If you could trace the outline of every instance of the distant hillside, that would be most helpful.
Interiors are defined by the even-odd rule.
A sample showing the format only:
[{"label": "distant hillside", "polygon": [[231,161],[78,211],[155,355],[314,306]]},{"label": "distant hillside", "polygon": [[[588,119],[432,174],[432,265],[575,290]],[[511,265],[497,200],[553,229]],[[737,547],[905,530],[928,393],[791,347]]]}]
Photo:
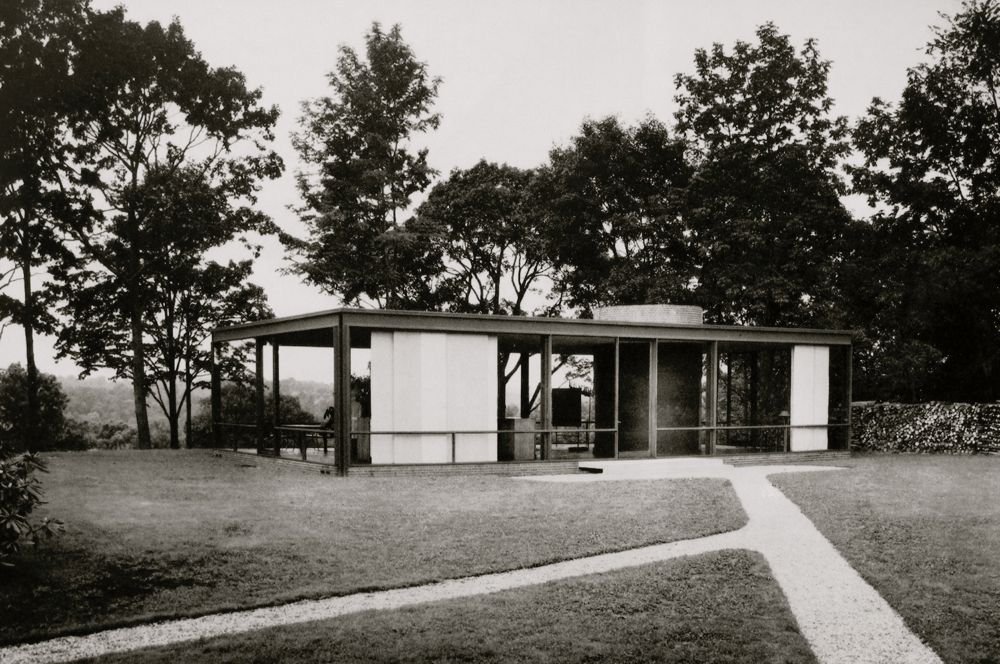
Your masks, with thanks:
[{"label": "distant hillside", "polygon": [[[59,377],[60,383],[68,398],[67,416],[75,420],[99,424],[118,422],[134,426],[135,419],[132,388],[131,384],[125,381],[112,381],[105,378],[95,377],[79,380],[74,377]],[[150,403],[148,412],[151,424],[167,422],[155,403]]]},{"label": "distant hillside", "polygon": [[281,394],[284,395],[297,397],[304,411],[309,413],[320,420],[327,408],[333,405],[334,401],[332,383],[327,383],[297,380],[293,378],[281,379]]},{"label": "distant hillside", "polygon": [[[131,383],[96,377],[79,380],[74,377],[58,377],[68,399],[67,416],[73,419],[94,424],[119,423],[134,426],[135,419]],[[318,419],[333,402],[333,384],[289,379],[281,380],[281,394],[298,398],[303,409]],[[148,411],[151,425],[155,427],[166,426],[166,420],[158,405],[150,399]],[[209,398],[207,390],[195,391],[193,402],[195,414],[202,408],[201,403]]]}]

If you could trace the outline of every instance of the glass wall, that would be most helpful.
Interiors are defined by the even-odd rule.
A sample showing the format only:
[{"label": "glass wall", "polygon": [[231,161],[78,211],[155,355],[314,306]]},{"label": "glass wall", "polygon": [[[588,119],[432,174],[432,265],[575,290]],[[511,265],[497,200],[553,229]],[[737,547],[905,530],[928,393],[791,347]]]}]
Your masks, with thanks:
[{"label": "glass wall", "polygon": [[788,445],[791,349],[787,347],[758,347],[720,344],[720,360],[718,378],[718,431],[716,449],[716,454],[732,454],[785,451]]}]

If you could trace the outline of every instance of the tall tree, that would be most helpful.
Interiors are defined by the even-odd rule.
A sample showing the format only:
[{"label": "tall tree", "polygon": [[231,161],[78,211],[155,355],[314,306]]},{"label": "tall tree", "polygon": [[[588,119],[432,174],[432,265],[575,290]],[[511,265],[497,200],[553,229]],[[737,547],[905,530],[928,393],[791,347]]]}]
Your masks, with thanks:
[{"label": "tall tree", "polygon": [[[171,447],[179,447],[180,418],[191,394],[210,364],[210,350],[205,344],[213,327],[273,316],[261,288],[247,282],[252,273],[252,260],[222,264],[204,259],[209,250],[237,239],[247,243],[246,233],[270,228],[270,222],[248,208],[231,204],[226,188],[208,178],[199,166],[179,165],[173,169],[154,166],[131,195],[142,220],[136,231],[134,248],[144,257],[140,284],[145,294],[142,316],[145,372],[151,397],[160,406],[169,423]],[[125,282],[99,267],[71,265],[66,270],[55,270],[66,321],[56,342],[61,354],[70,355],[86,374],[98,368],[111,368],[118,377],[135,381],[128,308],[132,296]],[[234,360],[244,359],[245,352],[238,351]]]},{"label": "tall tree", "polygon": [[296,176],[303,204],[298,211],[309,232],[306,240],[283,235],[285,244],[297,257],[293,269],[308,281],[348,303],[363,301],[390,308],[414,308],[425,306],[430,290],[423,275],[432,274],[438,262],[425,237],[408,224],[406,215],[413,196],[425,190],[435,172],[427,165],[427,150],[413,147],[414,136],[438,127],[439,116],[430,111],[439,85],[403,40],[398,24],[386,32],[375,22],[365,38],[366,48],[364,59],[351,47],[341,46],[336,69],[327,76],[334,95],[304,102],[300,131],[292,140],[306,168]]},{"label": "tall tree", "polygon": [[[221,374],[248,384],[251,376],[247,370],[252,344],[230,345],[212,358],[211,331],[218,327],[274,317],[263,289],[248,282],[252,269],[252,262],[248,260],[224,265],[212,262],[195,269],[165,292],[174,299],[176,332],[172,336],[177,346],[173,362],[163,362],[166,369],[158,378],[168,399],[157,399],[171,423],[171,444],[177,447],[177,429],[181,405],[185,413],[185,440],[187,448],[192,446],[192,402],[195,389],[211,389],[210,377],[213,361],[218,363]],[[183,383],[177,397],[177,385],[182,377]]]},{"label": "tall tree", "polygon": [[[270,318],[273,314],[260,287],[247,282],[252,270],[252,261],[221,263],[210,262],[150,277],[156,289],[143,315],[146,373],[151,397],[167,419],[171,448],[180,448],[181,418],[187,415],[186,439],[190,441],[191,398],[196,390],[210,387],[207,379],[212,361],[210,339],[212,328]],[[113,370],[118,378],[131,380],[130,331],[124,324],[120,303],[125,295],[114,281],[97,278],[87,272],[77,272],[64,283],[75,291],[64,306],[63,314],[70,323],[60,329],[57,347],[73,349],[73,359],[82,367],[84,375],[101,368]],[[221,374],[246,382],[245,367],[249,360],[249,346],[233,346],[215,360],[221,363]]]},{"label": "tall tree", "polygon": [[689,300],[688,279],[691,268],[683,209],[683,192],[691,176],[683,142],[674,138],[663,124],[650,116],[632,127],[623,126],[615,117],[584,121],[579,134],[568,145],[551,151],[548,165],[540,171],[535,195],[544,208],[543,232],[549,256],[557,268],[556,285],[568,304],[584,310],[602,304]]},{"label": "tall tree", "polygon": [[834,116],[826,84],[831,63],[821,58],[814,40],[807,40],[800,50],[770,22],[757,29],[755,43],[737,41],[728,52],[721,44],[695,51],[695,73],[677,75],[677,127],[689,143],[696,170],[689,191],[691,242],[699,250],[695,300],[707,308],[708,319],[718,322],[771,325],[824,324],[834,320],[839,309],[835,287],[845,233],[852,221],[840,198],[847,191],[838,170],[849,148],[846,118]]},{"label": "tall tree", "polygon": [[872,219],[874,244],[882,249],[871,256],[868,277],[874,289],[889,294],[868,325],[869,333],[880,341],[870,359],[873,396],[910,399],[933,398],[992,400],[1000,398],[1000,226],[1000,161],[997,147],[1000,143],[1000,4],[992,0],[971,0],[937,29],[926,49],[927,61],[910,69],[901,101],[894,105],[876,98],[853,134],[865,163],[854,171],[855,186],[877,207]]},{"label": "tall tree", "polygon": [[65,252],[52,221],[52,209],[62,209],[64,219],[85,209],[86,205],[71,206],[73,187],[57,187],[58,174],[73,157],[72,145],[65,139],[68,125],[86,110],[75,102],[71,57],[88,12],[86,0],[25,0],[0,4],[0,223],[0,257],[14,267],[4,272],[6,287],[20,280],[21,298],[0,292],[0,320],[8,320],[23,327],[25,341],[26,379],[25,439],[31,449],[48,430],[40,427],[39,377],[34,352],[34,333],[52,331],[54,322],[33,271]]},{"label": "tall tree", "polygon": [[442,306],[451,310],[490,314],[526,314],[526,298],[550,276],[551,266],[543,250],[535,204],[532,198],[533,172],[482,161],[469,169],[452,171],[448,178],[433,187],[426,200],[418,209],[414,226],[427,237],[435,238],[441,249],[442,262],[435,288]]},{"label": "tall tree", "polygon": [[127,356],[130,360],[139,447],[150,446],[146,401],[148,394],[144,315],[154,295],[149,273],[169,248],[151,230],[150,216],[162,213],[153,192],[161,181],[169,181],[181,168],[190,168],[223,208],[225,225],[219,227],[220,218],[205,219],[198,229],[214,246],[243,232],[274,230],[267,217],[251,209],[261,179],[277,177],[283,168],[279,157],[266,147],[279,111],[260,105],[261,90],[248,88],[243,75],[233,68],[212,68],[197,52],[177,20],[165,27],[154,21],[144,26],[126,19],[121,7],[110,12],[95,14],[86,27],[72,65],[88,97],[103,105],[103,112],[75,128],[76,140],[95,149],[93,157],[77,164],[99,208],[92,228],[73,234],[80,248],[80,259],[74,269],[97,280],[114,283],[129,339]]}]

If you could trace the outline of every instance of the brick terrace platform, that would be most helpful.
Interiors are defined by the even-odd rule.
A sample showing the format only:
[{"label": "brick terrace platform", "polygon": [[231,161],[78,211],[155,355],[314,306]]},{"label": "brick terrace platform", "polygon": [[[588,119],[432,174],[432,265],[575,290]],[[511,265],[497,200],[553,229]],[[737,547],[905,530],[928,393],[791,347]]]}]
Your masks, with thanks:
[{"label": "brick terrace platform", "polygon": [[[570,474],[581,472],[580,465],[591,461],[604,463],[616,460],[591,458],[542,461],[522,461],[443,464],[405,464],[383,465],[359,464],[350,466],[349,476],[359,477],[470,475],[517,476]],[[850,451],[821,451],[815,451],[734,455],[676,457],[677,462],[689,462],[693,460],[715,459],[732,466],[779,465],[845,460],[851,457]],[[303,461],[295,455],[277,457],[257,454],[252,450],[215,450],[216,454],[237,456],[249,463],[276,466],[335,476],[336,471],[332,463],[332,455],[325,457],[319,452],[314,459]],[[632,464],[642,459],[621,460]],[[669,458],[659,458],[658,461],[669,461]]]},{"label": "brick terrace platform", "polygon": [[[451,475],[482,475],[505,476],[548,475],[579,473],[579,460],[571,460],[528,461],[440,464],[404,464],[382,465],[360,464],[350,466],[348,477],[432,476]],[[277,457],[257,454],[254,450],[215,450],[217,455],[229,455],[259,466],[285,467],[302,471],[330,475],[336,475],[336,469],[332,464],[333,454],[327,456],[325,461],[321,452],[313,459],[303,461],[298,455]]]}]

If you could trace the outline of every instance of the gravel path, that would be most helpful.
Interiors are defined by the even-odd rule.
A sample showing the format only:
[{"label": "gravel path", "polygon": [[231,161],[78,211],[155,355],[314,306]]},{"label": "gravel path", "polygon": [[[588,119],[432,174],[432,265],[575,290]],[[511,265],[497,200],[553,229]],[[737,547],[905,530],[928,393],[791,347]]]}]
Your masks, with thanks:
[{"label": "gravel path", "polygon": [[352,595],[105,631],[85,636],[63,638],[0,649],[0,661],[9,664],[61,662],[69,660],[329,618],[369,610],[385,610],[524,587],[722,549],[739,548],[759,551],[765,556],[818,660],[823,664],[901,662],[917,664],[941,661],[909,631],[894,610],[858,575],[803,514],[765,478],[776,472],[823,471],[830,467],[785,466],[732,468],[717,460],[647,461],[594,463],[605,468],[602,475],[570,475],[524,478],[528,481],[614,481],[663,478],[714,477],[729,479],[749,516],[749,524],[740,530],[698,539],[644,547],[616,553],[588,557],[532,568],[453,580],[416,587]]},{"label": "gravel path", "polygon": [[616,553],[599,555],[531,568],[452,580],[408,588],[357,594],[320,600],[307,600],[279,606],[205,616],[110,630],[84,636],[63,637],[37,643],[0,649],[0,663],[13,664],[63,662],[75,659],[218,636],[330,618],[370,610],[390,610],[417,604],[453,599],[508,590],[591,574],[597,574],[677,557],[735,547],[732,533],[639,548]]},{"label": "gravel path", "polygon": [[908,664],[941,663],[940,658],[908,629],[900,616],[849,564],[794,503],[767,480],[768,475],[787,472],[823,471],[836,470],[828,466],[765,466],[734,468],[713,459],[676,463],[653,461],[613,461],[585,465],[604,468],[602,475],[551,477],[550,481],[608,481],[636,479],[695,477],[715,477],[729,479],[748,516],[748,525],[731,534],[730,546],[758,551],[763,554],[786,597],[803,634],[821,664]]}]

